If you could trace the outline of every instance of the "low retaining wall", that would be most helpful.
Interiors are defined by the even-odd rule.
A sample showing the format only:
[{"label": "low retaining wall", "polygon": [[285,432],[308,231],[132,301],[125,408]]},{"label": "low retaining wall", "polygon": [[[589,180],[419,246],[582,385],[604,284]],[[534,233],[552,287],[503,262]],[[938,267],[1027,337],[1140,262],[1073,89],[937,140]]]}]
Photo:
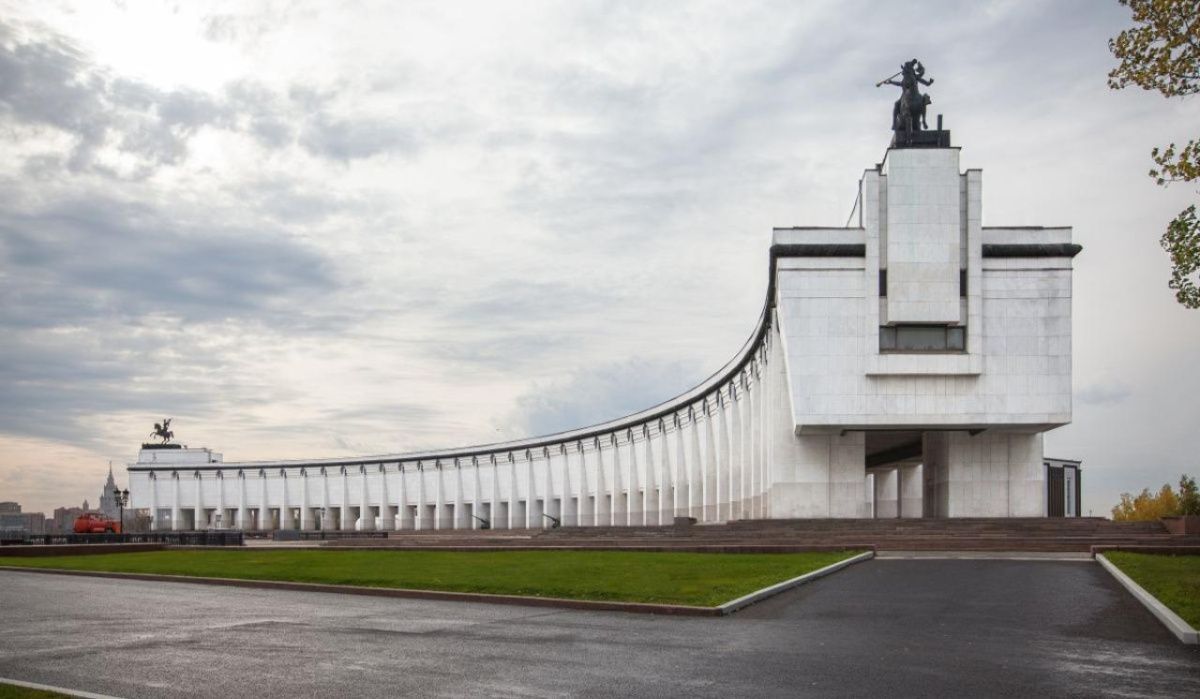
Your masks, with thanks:
[{"label": "low retaining wall", "polygon": [[[345,542],[329,541],[318,546],[323,550],[388,551],[442,551],[483,552],[532,551],[606,551],[676,553],[786,553],[831,552],[852,550],[877,551],[873,544],[814,545],[798,544],[635,544],[603,543],[584,545],[566,543],[561,545],[487,544],[409,544],[371,545],[367,544],[349,545]],[[271,546],[256,546],[253,550],[262,550]]]},{"label": "low retaining wall", "polygon": [[124,544],[74,544],[52,545],[28,545],[0,547],[0,558],[7,557],[36,557],[82,555],[155,551],[167,549],[167,545],[163,543],[134,543]]},{"label": "low retaining wall", "polygon": [[1200,536],[1200,516],[1192,515],[1186,516],[1164,517],[1161,520],[1165,528],[1174,536]]}]

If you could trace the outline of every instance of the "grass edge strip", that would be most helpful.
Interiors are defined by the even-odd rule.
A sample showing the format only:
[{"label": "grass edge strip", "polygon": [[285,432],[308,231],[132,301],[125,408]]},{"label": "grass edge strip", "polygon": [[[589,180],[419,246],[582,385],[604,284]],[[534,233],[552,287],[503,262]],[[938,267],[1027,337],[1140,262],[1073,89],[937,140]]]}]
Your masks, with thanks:
[{"label": "grass edge strip", "polygon": [[32,689],[47,692],[51,692],[84,699],[121,699],[114,696],[95,693],[55,686],[31,682],[4,677],[0,677],[0,684],[7,684],[28,689]]},{"label": "grass edge strip", "polygon": [[1141,586],[1117,566],[1106,558],[1103,553],[1098,553],[1094,556],[1098,562],[1169,630],[1182,643],[1192,645],[1200,644],[1200,633],[1173,611]]},{"label": "grass edge strip", "polygon": [[692,616],[720,616],[719,607],[712,607],[658,603],[632,602],[460,592],[436,590],[358,586],[300,582],[122,572],[7,566],[0,566],[0,570],[44,574],[148,581],[219,585],[252,589],[278,590],[346,594],[380,597],[476,602],[585,610],[614,611]]},{"label": "grass edge strip", "polygon": [[754,603],[838,571],[848,566],[874,557],[874,550],[869,550],[799,576],[773,584],[716,606],[704,606],[661,603],[545,597],[405,588],[392,588],[303,582],[144,573],[135,573],[0,565],[0,570],[89,577],[218,585],[254,589],[265,589],[350,594],[365,596],[476,602],[601,611],[613,611],[690,616],[725,616]]}]

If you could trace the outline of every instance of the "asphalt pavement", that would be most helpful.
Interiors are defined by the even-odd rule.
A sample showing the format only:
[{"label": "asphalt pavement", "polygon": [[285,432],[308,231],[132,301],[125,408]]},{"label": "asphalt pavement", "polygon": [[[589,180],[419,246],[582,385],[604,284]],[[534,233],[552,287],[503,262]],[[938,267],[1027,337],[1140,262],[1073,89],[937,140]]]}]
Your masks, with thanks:
[{"label": "asphalt pavement", "polygon": [[124,697],[186,697],[611,696],[761,697],[766,696],[1133,696],[1200,697],[1200,647],[1182,645],[1095,563],[1074,561],[952,560],[877,560],[857,565],[724,618],[683,618],[118,580],[0,571],[0,676]]}]

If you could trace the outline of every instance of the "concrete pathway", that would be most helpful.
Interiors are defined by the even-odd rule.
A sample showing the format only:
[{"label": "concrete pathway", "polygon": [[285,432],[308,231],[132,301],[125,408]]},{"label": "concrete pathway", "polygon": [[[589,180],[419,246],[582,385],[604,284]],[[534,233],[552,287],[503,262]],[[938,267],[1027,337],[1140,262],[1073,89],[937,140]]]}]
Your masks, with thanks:
[{"label": "concrete pathway", "polygon": [[725,618],[695,619],[209,587],[1,572],[0,581],[0,676],[126,697],[197,697],[592,696],[1200,696],[1200,649],[1180,645],[1096,564],[1080,562],[989,560],[879,560],[858,565]]}]

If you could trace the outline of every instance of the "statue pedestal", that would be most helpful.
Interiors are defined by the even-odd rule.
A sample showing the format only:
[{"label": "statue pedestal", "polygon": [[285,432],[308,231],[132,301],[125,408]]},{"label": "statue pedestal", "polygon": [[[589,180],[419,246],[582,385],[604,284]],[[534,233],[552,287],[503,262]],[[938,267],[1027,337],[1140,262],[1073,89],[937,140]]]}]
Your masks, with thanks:
[{"label": "statue pedestal", "polygon": [[902,131],[895,131],[890,148],[950,148],[950,130],[924,130],[910,132]]}]

